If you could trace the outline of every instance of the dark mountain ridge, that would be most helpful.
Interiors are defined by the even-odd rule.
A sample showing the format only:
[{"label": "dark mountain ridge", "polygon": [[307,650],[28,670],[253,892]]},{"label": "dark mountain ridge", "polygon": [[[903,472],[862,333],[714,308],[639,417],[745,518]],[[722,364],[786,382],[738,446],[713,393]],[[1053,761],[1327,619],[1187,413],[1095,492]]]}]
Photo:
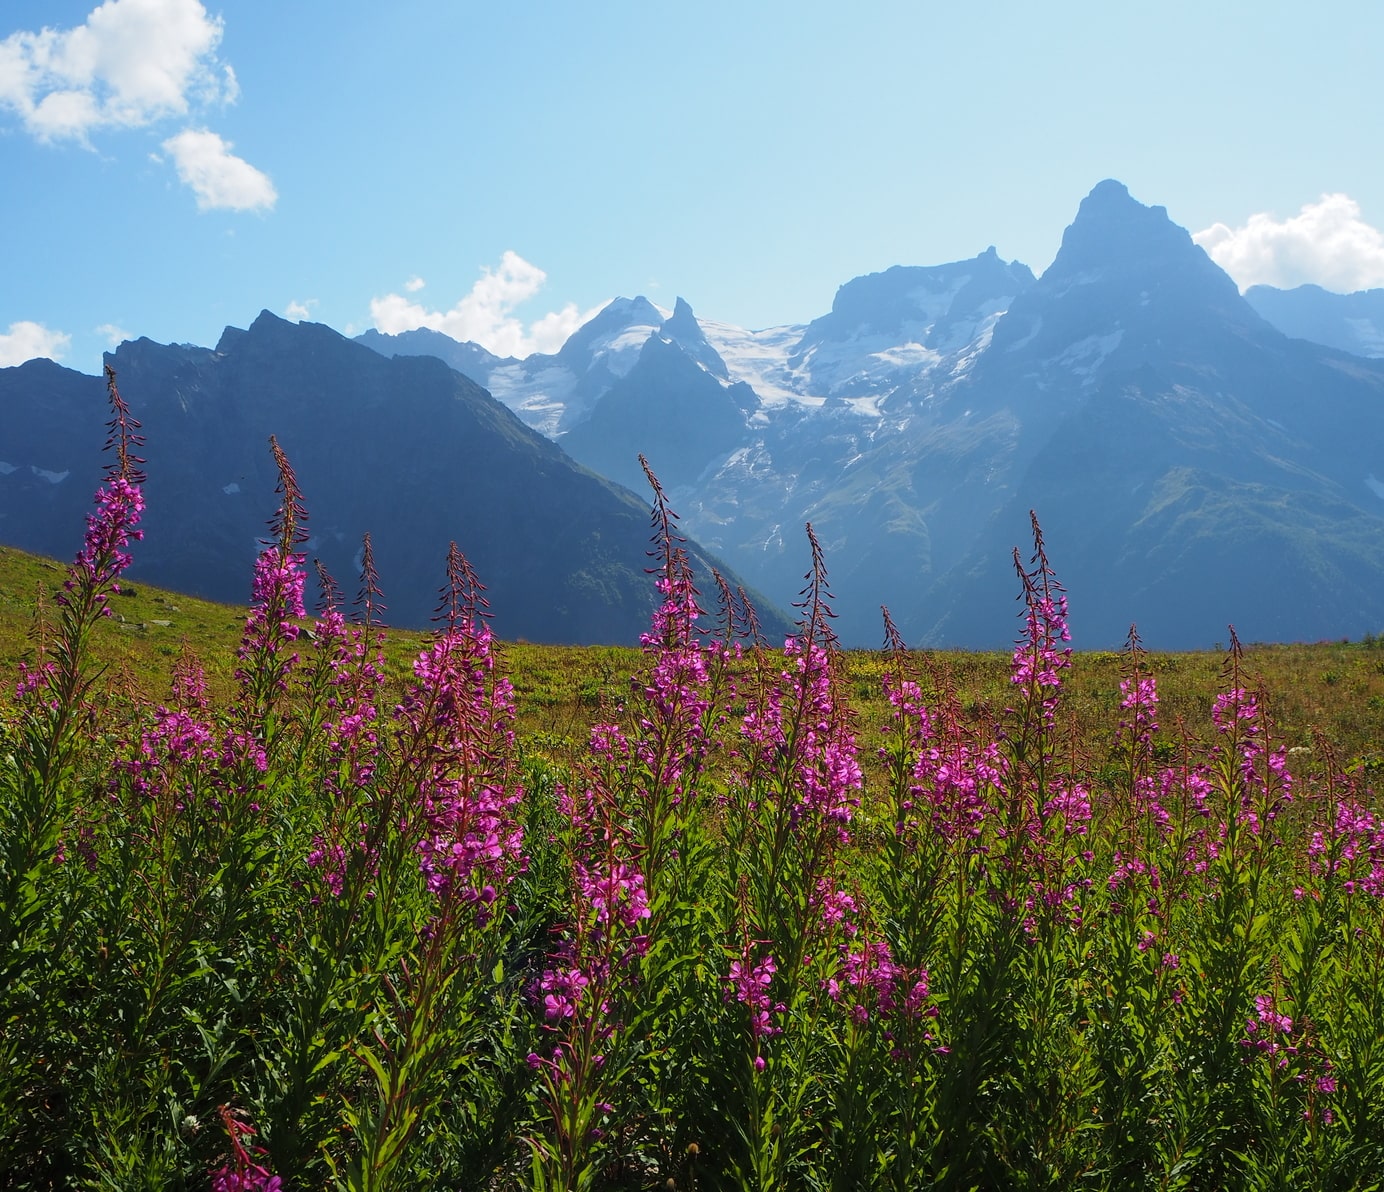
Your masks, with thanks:
[{"label": "dark mountain ridge", "polygon": [[[371,531],[391,622],[426,627],[434,611],[448,543],[455,539],[487,586],[497,633],[539,641],[632,643],[647,626],[656,595],[647,573],[648,503],[575,464],[557,445],[530,430],[478,386],[431,356],[384,357],[318,324],[290,324],[265,311],[246,330],[228,329],[215,349],[128,341],[108,358],[148,441],[145,531],[130,576],[214,599],[244,600],[257,543],[275,504],[276,472],[265,441],[273,432],[291,460],[308,502],[309,557],[320,557],[348,592],[355,588],[362,532]],[[0,533],[17,547],[68,556],[80,540],[83,513],[99,478],[104,392],[101,380],[35,362],[0,372],[0,402],[8,423],[0,453],[65,477],[56,483],[18,465],[0,480],[6,496]],[[694,565],[705,578],[713,562],[693,545]]]}]

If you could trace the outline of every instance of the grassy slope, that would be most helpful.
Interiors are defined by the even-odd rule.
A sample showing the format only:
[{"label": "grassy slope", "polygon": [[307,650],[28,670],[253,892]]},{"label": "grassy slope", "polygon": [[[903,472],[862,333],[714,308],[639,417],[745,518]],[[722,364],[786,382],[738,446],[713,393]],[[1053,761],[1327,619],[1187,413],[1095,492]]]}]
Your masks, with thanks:
[{"label": "grassy slope", "polygon": [[[1373,644],[1321,643],[1309,645],[1257,645],[1246,648],[1246,671],[1265,688],[1279,731],[1290,746],[1315,748],[1314,732],[1321,732],[1343,762],[1384,771],[1384,649]],[[133,686],[148,699],[165,699],[173,662],[186,644],[203,660],[215,698],[225,699],[232,689],[236,649],[245,609],[212,603],[136,584],[112,600],[113,616],[99,627],[96,649],[107,666],[104,683]],[[520,735],[527,744],[565,758],[583,742],[590,724],[612,714],[640,661],[637,648],[559,647],[510,642],[501,651],[515,688]],[[0,706],[9,702],[18,661],[33,656],[35,605],[42,599],[52,621],[65,566],[5,546],[0,549]],[[1173,745],[1179,717],[1194,736],[1206,736],[1212,698],[1221,687],[1222,656],[1206,652],[1150,656],[1160,684],[1162,740]],[[1111,652],[1078,654],[1065,688],[1064,706],[1096,768],[1118,718],[1121,657]],[[935,674],[949,673],[965,709],[979,720],[1001,714],[1008,698],[1007,655],[939,652],[921,659]],[[853,651],[847,655],[850,691],[858,715],[863,762],[871,762],[888,707],[879,690],[887,659],[877,652]],[[389,675],[396,690],[401,687],[424,634],[390,630],[387,654]]]}]

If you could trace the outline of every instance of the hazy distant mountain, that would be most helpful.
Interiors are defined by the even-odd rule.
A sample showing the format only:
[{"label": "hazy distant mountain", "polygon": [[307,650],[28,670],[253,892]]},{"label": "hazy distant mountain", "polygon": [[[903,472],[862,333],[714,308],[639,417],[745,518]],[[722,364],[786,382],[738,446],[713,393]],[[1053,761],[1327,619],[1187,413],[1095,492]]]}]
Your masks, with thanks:
[{"label": "hazy distant mountain", "polygon": [[511,408],[527,425],[551,437],[559,436],[588,414],[600,397],[635,365],[647,340],[669,323],[679,326],[676,313],[665,312],[641,296],[634,299],[617,298],[577,330],[556,354],[533,354],[521,360],[496,357],[476,344],[461,344],[437,331],[422,330],[387,336],[370,330],[357,338],[358,342],[386,355],[430,355],[439,357]]},{"label": "hazy distant mountain", "polygon": [[1359,635],[1384,622],[1384,473],[1384,368],[1282,336],[1241,299],[1234,285],[1160,208],[1143,207],[1109,181],[1085,199],[1055,261],[1036,284],[1015,300],[983,358],[948,400],[1005,423],[978,453],[990,470],[957,488],[953,502],[992,511],[964,554],[940,572],[909,621],[935,640],[976,640],[1003,605],[999,596],[1013,583],[1004,548],[1018,540],[1029,507],[1042,517],[1055,563],[1070,587],[1075,631],[1083,644],[1113,644],[1136,619],[1147,640],[1170,646],[1204,646],[1221,639],[1231,621],[1248,641]]},{"label": "hazy distant mountain", "polygon": [[[321,558],[348,592],[355,590],[361,534],[370,530],[392,623],[425,627],[435,609],[448,542],[455,539],[487,586],[499,634],[545,641],[633,643],[647,626],[656,593],[647,574],[648,503],[583,469],[467,379],[431,357],[384,357],[316,324],[290,324],[265,312],[246,330],[228,329],[215,349],[160,345],[145,339],[124,344],[112,357],[121,389],[148,438],[146,539],[137,549],[133,577],[216,599],[245,601],[258,540],[275,506],[275,472],[266,439],[274,432],[294,465],[309,506],[309,555]],[[0,538],[27,549],[69,557],[79,543],[91,493],[99,482],[105,414],[103,381],[38,361],[0,371],[0,459]],[[705,578],[711,563],[697,550],[694,561]],[[771,626],[782,626],[773,609],[765,608]]]},{"label": "hazy distant mountain", "polygon": [[397,334],[385,334],[372,329],[356,337],[356,341],[386,356],[432,356],[442,360],[451,368],[472,380],[486,376],[497,367],[518,364],[513,357],[497,357],[481,346],[471,342],[460,342],[441,332],[426,327]]},{"label": "hazy distant mountain", "polygon": [[736,448],[744,437],[746,415],[757,407],[757,399],[748,384],[726,385],[678,343],[654,335],[645,341],[634,367],[611,385],[591,409],[587,417],[562,436],[560,443],[577,461],[631,488],[643,481],[638,456],[642,453],[650,460],[665,487],[676,490],[696,483],[706,468]]},{"label": "hazy distant mountain", "polygon": [[1286,290],[1260,285],[1248,289],[1244,297],[1256,311],[1286,335],[1307,340],[1365,357],[1384,357],[1384,288],[1337,295],[1312,284]]}]

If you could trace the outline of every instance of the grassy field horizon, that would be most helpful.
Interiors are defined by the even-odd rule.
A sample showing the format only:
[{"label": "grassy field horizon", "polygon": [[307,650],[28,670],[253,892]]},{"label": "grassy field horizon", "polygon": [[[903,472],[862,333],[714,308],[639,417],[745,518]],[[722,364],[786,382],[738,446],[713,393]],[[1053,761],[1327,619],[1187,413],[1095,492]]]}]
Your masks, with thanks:
[{"label": "grassy field horizon", "polygon": [[[1346,769],[1384,770],[1384,639],[1368,635],[1361,640],[1306,643],[1244,643],[1246,671],[1263,690],[1278,733],[1299,755],[1328,744]],[[202,661],[214,701],[229,697],[234,685],[235,652],[250,607],[217,603],[128,579],[112,603],[112,615],[99,623],[93,647],[105,670],[102,681],[108,691],[123,688],[145,701],[166,699],[175,660],[187,648]],[[587,729],[603,708],[613,712],[628,694],[642,652],[636,646],[538,644],[520,641],[498,643],[501,660],[515,688],[518,736],[526,745],[565,758],[585,744]],[[38,610],[51,622],[68,564],[0,544],[0,666],[9,676],[40,647]],[[1203,725],[1222,678],[1225,654],[1215,650],[1175,652],[1153,650],[1147,655],[1163,700],[1165,747],[1170,747],[1180,721]],[[1008,704],[1010,653],[949,649],[913,650],[935,686],[953,684],[969,717],[994,720]],[[1075,650],[1064,703],[1079,741],[1107,734],[1119,702],[1120,652]],[[873,755],[878,724],[885,716],[882,683],[888,655],[882,650],[844,650],[851,696],[867,755]],[[386,626],[387,681],[392,690],[400,691],[429,632]],[[3,700],[13,697],[12,683],[5,683]]]}]

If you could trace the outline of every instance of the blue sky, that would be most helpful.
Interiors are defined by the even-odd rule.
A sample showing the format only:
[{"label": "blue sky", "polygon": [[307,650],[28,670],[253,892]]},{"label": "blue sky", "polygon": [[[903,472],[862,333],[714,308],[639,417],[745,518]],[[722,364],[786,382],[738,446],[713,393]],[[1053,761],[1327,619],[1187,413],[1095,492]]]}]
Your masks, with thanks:
[{"label": "blue sky", "polygon": [[42,354],[95,373],[103,350],[126,335],[211,345],[226,324],[245,326],[264,308],[353,332],[428,324],[508,353],[552,348],[586,315],[614,296],[642,293],[666,307],[682,294],[700,315],[753,328],[807,320],[828,310],[837,286],[862,272],[971,257],[989,246],[1042,272],[1086,191],[1109,176],[1193,231],[1242,284],[1316,282],[1342,290],[1384,285],[1384,88],[1384,4],[1360,3],[926,3],[711,0],[688,4],[433,0],[240,0],[224,6],[187,0],[6,0],[0,25],[0,365]]}]

